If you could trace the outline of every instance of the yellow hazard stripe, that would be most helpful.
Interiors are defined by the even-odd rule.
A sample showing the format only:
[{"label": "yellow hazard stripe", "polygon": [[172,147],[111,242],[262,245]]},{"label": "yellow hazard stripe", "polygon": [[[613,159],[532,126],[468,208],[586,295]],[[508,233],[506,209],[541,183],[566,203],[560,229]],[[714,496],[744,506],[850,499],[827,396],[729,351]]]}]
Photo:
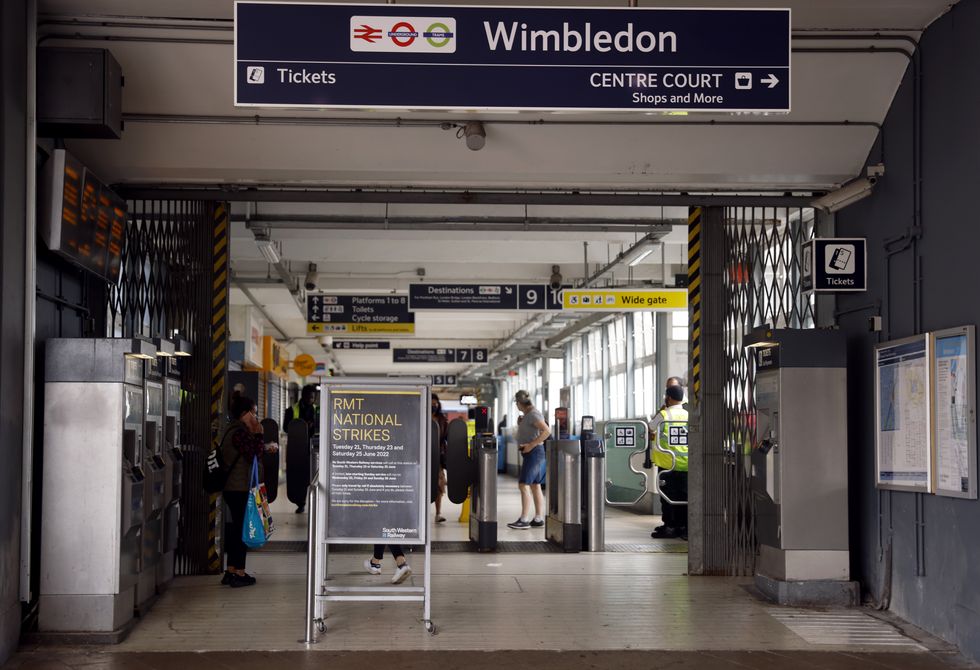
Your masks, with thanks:
[{"label": "yellow hazard stripe", "polygon": [[691,332],[691,380],[690,385],[692,393],[695,399],[699,399],[701,384],[701,280],[700,273],[701,263],[700,259],[701,251],[701,231],[703,208],[699,207],[694,207],[689,210],[688,223],[689,228],[688,235],[689,252],[688,267],[688,300],[690,312]]},{"label": "yellow hazard stripe", "polygon": [[[212,283],[211,352],[212,363],[211,378],[211,422],[213,426],[220,426],[224,417],[224,398],[227,363],[226,359],[228,278],[228,229],[229,225],[228,208],[225,203],[219,203],[215,206],[212,233],[212,251],[213,279]],[[217,505],[218,495],[210,495],[208,515],[208,554],[207,563],[209,572],[216,573],[221,569],[222,557],[217,541],[218,509]]]}]

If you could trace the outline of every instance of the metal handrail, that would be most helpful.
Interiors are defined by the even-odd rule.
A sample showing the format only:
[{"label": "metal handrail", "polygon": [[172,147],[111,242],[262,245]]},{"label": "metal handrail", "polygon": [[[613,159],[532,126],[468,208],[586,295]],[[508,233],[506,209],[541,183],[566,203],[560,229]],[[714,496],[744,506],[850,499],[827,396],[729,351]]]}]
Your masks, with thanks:
[{"label": "metal handrail", "polygon": [[318,519],[318,494],[319,474],[317,470],[313,476],[307,491],[308,529],[308,540],[306,606],[305,637],[302,641],[308,644],[316,643],[315,631],[316,623],[315,617],[316,595],[316,527]]}]

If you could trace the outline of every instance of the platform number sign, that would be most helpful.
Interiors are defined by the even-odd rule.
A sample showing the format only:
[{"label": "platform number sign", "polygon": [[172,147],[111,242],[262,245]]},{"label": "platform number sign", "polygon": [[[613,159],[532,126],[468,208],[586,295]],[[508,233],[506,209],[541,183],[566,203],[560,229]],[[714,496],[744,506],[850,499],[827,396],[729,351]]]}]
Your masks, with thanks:
[{"label": "platform number sign", "polygon": [[432,378],[432,384],[435,386],[456,386],[456,375],[434,375]]},{"label": "platform number sign", "polygon": [[563,299],[562,295],[565,286],[555,289],[543,284],[537,285],[519,284],[518,309],[535,311],[556,310],[562,309]]},{"label": "platform number sign", "polygon": [[459,348],[455,350],[455,362],[460,363],[482,363],[487,361],[488,349],[467,349]]}]

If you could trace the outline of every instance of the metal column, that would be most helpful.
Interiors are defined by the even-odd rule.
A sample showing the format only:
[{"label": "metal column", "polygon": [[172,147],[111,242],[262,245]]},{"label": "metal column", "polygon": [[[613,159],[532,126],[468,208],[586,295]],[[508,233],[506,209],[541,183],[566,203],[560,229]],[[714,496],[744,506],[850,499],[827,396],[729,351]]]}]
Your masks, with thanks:
[{"label": "metal column", "polygon": [[728,574],[724,513],[725,503],[722,493],[724,478],[724,415],[723,392],[725,376],[723,367],[724,265],[724,210],[720,208],[692,208],[689,218],[689,290],[691,371],[689,378],[689,572],[693,575]]}]

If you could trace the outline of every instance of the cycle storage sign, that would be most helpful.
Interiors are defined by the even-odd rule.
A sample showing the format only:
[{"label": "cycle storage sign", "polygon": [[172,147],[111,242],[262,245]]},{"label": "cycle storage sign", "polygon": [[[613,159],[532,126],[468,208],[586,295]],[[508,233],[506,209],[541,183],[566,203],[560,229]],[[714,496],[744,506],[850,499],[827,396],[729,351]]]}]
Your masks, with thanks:
[{"label": "cycle storage sign", "polygon": [[707,9],[431,6],[241,2],[235,3],[235,105],[246,107],[275,107],[377,109],[588,111],[642,110],[689,111],[790,112],[790,9]]}]

